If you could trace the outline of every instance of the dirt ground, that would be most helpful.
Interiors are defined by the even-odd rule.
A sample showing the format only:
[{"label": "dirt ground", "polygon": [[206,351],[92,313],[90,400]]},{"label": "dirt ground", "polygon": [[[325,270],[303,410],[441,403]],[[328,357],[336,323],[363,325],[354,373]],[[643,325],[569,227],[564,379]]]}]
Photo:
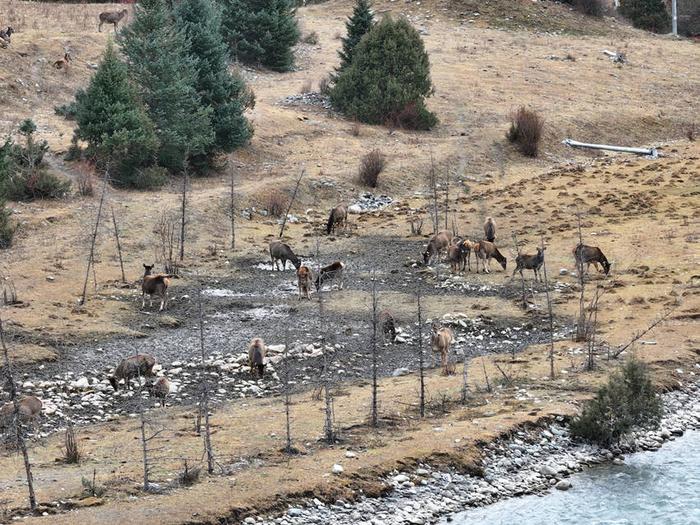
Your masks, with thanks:
[{"label": "dirt ground", "polygon": [[[660,386],[669,387],[698,373],[698,211],[700,143],[688,141],[687,132],[700,110],[700,75],[697,44],[639,32],[611,18],[591,22],[551,2],[479,3],[466,1],[374,4],[377,12],[405,13],[421,31],[430,55],[435,94],[428,102],[442,122],[429,134],[362,125],[356,137],[349,122],[316,106],[284,103],[310,80],[315,85],[333,68],[349,3],[335,1],[298,9],[303,33],[317,32],[320,44],[298,46],[298,70],[284,74],[242,69],[256,94],[253,143],[232,157],[228,170],[235,170],[240,208],[262,207],[271,188],[289,192],[301,168],[306,172],[285,239],[309,262],[343,260],[349,265],[346,287],[326,295],[326,313],[337,340],[347,344],[348,376],[334,407],[343,443],[329,448],[318,444],[323,426],[322,404],[304,387],[293,399],[293,434],[304,455],[283,457],[283,408],[279,397],[227,401],[214,411],[215,447],[225,475],[207,477],[193,487],[150,496],[138,492],[140,463],[134,418],[78,428],[85,460],[75,467],[59,463],[63,436],[57,433],[31,446],[39,501],[70,501],[75,511],[28,521],[100,523],[155,517],[169,523],[212,522],[220,516],[241,517],[312,493],[329,499],[379,491],[378,475],[421,460],[476,469],[479,442],[541,417],[572,413],[615,363],[604,359],[608,349],[624,344],[670,308],[670,317],[629,350],[652,364]],[[188,221],[189,241],[181,278],[173,281],[168,315],[140,311],[138,284],[143,263],[158,263],[155,228],[163,212],[176,213],[179,182],[159,193],[108,190],[107,204],[119,221],[127,283],[121,283],[110,215],[98,232],[96,290],[90,275],[87,305],[78,306],[98,197],[74,197],[58,202],[10,203],[21,226],[13,247],[0,253],[0,277],[16,289],[21,305],[1,308],[11,352],[25,380],[71,370],[77,374],[111,366],[139,346],[166,364],[194,357],[196,351],[194,301],[199,284],[240,296],[206,298],[207,331],[212,351],[241,352],[251,337],[261,335],[270,343],[282,343],[285,330],[295,339],[311,343],[325,327],[318,319],[318,303],[297,301],[292,271],[273,273],[259,265],[267,260],[267,242],[279,231],[277,221],[258,214],[237,220],[237,250],[231,252],[229,224],[223,210],[228,190],[228,172],[192,183]],[[111,32],[96,32],[97,13],[113,6],[28,3],[3,0],[0,23],[17,29],[9,49],[0,49],[0,124],[7,129],[30,115],[52,148],[51,166],[66,176],[74,178],[80,167],[59,160],[72,135],[72,124],[53,112],[87,82]],[[513,363],[502,336],[487,337],[491,345],[468,339],[470,403],[464,407],[440,401],[459,397],[461,372],[446,378],[432,371],[428,383],[431,416],[422,421],[416,414],[417,376],[390,377],[396,367],[415,369],[415,343],[384,349],[380,395],[384,425],[376,432],[366,428],[370,394],[360,353],[366,349],[371,272],[375,272],[382,307],[392,308],[403,329],[415,333],[415,291],[422,292],[425,319],[460,313],[486,316],[500,327],[534,326]],[[425,181],[432,157],[440,174],[451,179],[450,213],[462,234],[479,239],[484,216],[496,218],[499,246],[508,259],[508,270],[446,279],[448,267],[437,276],[412,263],[418,260],[427,236],[411,236],[407,218],[427,205]],[[578,240],[576,213],[580,211],[585,242],[599,246],[613,263],[610,277],[590,273],[587,303],[600,285],[598,371],[583,373],[584,345],[568,338],[578,307],[577,279],[559,269],[574,270],[571,250]],[[353,201],[363,189],[354,181],[360,156],[378,147],[389,157],[377,191],[395,199],[385,211],[351,216],[351,231],[335,236],[318,235],[332,204]],[[525,274],[532,307],[526,313],[518,306],[519,279],[512,280],[514,233],[528,254],[544,239],[558,334],[554,381],[548,380],[544,289]],[[177,476],[184,458],[199,463],[202,440],[192,430],[192,407],[175,401],[157,414],[167,429],[163,437],[164,456],[154,477],[164,486]],[[508,112],[523,103],[538,110],[547,121],[543,152],[537,160],[524,159],[504,141]],[[660,160],[572,150],[560,144],[564,137],[604,143],[660,146]],[[25,505],[21,458],[3,454],[0,464],[3,505],[11,509]],[[94,471],[108,490],[104,498],[80,499],[81,479]],[[68,47],[76,59],[68,72],[55,71],[50,65]],[[624,50],[629,63],[615,66],[601,51]],[[285,315],[267,320],[250,314],[256,309],[281,308]],[[343,477],[332,477],[330,467],[339,461],[346,469]],[[301,375],[313,373],[312,361],[298,368]],[[345,449],[359,450],[358,459],[346,460]],[[484,367],[495,391],[485,392]],[[495,363],[512,379],[507,383]]]}]

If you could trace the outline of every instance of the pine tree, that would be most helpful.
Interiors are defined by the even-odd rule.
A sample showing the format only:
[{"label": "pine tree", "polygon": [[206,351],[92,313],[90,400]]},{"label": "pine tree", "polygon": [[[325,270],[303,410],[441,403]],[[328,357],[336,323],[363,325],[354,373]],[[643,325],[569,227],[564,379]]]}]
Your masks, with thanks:
[{"label": "pine tree", "polygon": [[294,64],[293,46],[299,41],[300,34],[296,18],[293,0],[221,0],[223,7],[223,35],[230,48],[232,56],[242,62],[252,64],[261,64],[275,71],[288,71]]},{"label": "pine tree", "polygon": [[77,92],[75,105],[77,126],[75,137],[88,143],[87,155],[103,166],[110,161],[110,174],[117,184],[139,186],[137,180],[141,169],[153,164],[158,150],[158,141],[153,124],[138,99],[134,87],[130,84],[126,64],[119,59],[110,40],[99,66],[87,89]]},{"label": "pine tree", "polygon": [[363,36],[371,29],[374,24],[374,18],[369,0],[357,0],[352,16],[346,21],[347,36],[342,39],[342,49],[338,51],[341,61],[339,67],[335,70],[339,74],[350,65],[355,47],[357,46]]},{"label": "pine tree", "polygon": [[128,59],[129,73],[136,83],[140,94],[156,127],[160,145],[158,159],[161,166],[171,170],[182,170],[188,156],[206,155],[215,139],[212,123],[212,109],[203,105],[196,88],[197,82],[196,60],[189,55],[189,43],[183,30],[176,25],[164,0],[143,0],[137,3],[133,22],[122,31],[122,48]]},{"label": "pine tree", "polygon": [[670,18],[664,0],[621,0],[619,8],[619,12],[625,17],[631,20],[635,27],[658,33],[667,32],[670,26]]},{"label": "pine tree", "polygon": [[433,89],[430,77],[429,59],[423,43],[418,33],[405,18],[394,19],[386,17],[371,29],[355,48],[351,64],[338,77],[330,95],[333,106],[348,117],[372,124],[383,124],[389,121],[394,125],[414,129],[431,129],[436,123],[438,118],[425,107],[424,99],[432,94]]},{"label": "pine tree", "polygon": [[194,60],[197,73],[196,88],[201,97],[202,104],[213,108],[212,123],[215,136],[215,141],[210,148],[209,153],[229,152],[246,144],[252,136],[252,126],[243,114],[246,109],[253,107],[254,99],[252,91],[248,89],[242,77],[237,73],[233,74],[228,71],[228,49],[221,35],[221,7],[212,0],[184,0],[175,8],[175,16],[178,24],[184,31],[190,43],[190,54]]}]

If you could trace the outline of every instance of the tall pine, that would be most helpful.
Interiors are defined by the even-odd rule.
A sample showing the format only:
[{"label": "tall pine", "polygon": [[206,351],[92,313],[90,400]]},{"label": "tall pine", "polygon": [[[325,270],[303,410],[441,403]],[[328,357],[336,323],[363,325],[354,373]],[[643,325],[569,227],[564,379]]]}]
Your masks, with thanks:
[{"label": "tall pine", "polygon": [[110,40],[100,63],[87,88],[77,93],[75,105],[77,126],[75,137],[88,143],[87,154],[103,166],[110,161],[110,173],[116,183],[129,186],[139,186],[140,170],[154,164],[159,145],[154,127],[129,80],[127,66],[119,58]]},{"label": "tall pine", "polygon": [[300,33],[295,14],[294,0],[220,0],[223,7],[223,36],[230,48],[232,57],[249,64],[260,64],[276,71],[289,71],[294,63],[293,46],[299,41]]},{"label": "tall pine", "polygon": [[212,108],[212,124],[215,135],[215,141],[210,147],[209,153],[229,152],[248,143],[252,135],[252,126],[244,115],[244,111],[254,106],[254,95],[248,88],[239,73],[231,74],[228,69],[229,53],[221,35],[221,7],[212,0],[184,0],[175,7],[175,16],[178,26],[182,28],[190,44],[190,54],[195,63],[196,73],[195,89],[200,95],[202,104]]},{"label": "tall pine", "polygon": [[342,49],[338,51],[341,61],[339,67],[335,70],[339,74],[350,65],[355,48],[365,34],[370,31],[375,21],[369,0],[357,0],[352,16],[348,18],[346,24],[347,36],[342,39]]},{"label": "tall pine", "polygon": [[632,21],[635,27],[658,33],[661,33],[669,30],[671,21],[664,0],[620,0],[619,12],[625,17]]},{"label": "tall pine", "polygon": [[171,13],[164,0],[141,0],[136,6],[133,22],[122,31],[122,48],[128,59],[129,73],[138,86],[139,93],[146,105],[149,115],[155,124],[160,142],[159,164],[171,170],[182,170],[188,156],[196,157],[207,154],[215,140],[215,136],[212,124],[212,109],[203,104],[196,87],[198,83],[197,62],[189,53],[189,42],[182,28],[177,27]]}]

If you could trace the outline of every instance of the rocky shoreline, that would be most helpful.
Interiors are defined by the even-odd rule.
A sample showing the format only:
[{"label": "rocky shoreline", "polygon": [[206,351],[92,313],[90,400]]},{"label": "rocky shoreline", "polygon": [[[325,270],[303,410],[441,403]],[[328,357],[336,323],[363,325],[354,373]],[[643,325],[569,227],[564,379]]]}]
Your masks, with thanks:
[{"label": "rocky shoreline", "polygon": [[[663,395],[664,413],[659,429],[651,431],[639,431],[632,434],[618,447],[607,449],[572,442],[562,417],[541,428],[516,431],[511,437],[490,443],[483,450],[483,478],[455,472],[434,470],[428,465],[423,465],[410,472],[395,472],[383,481],[393,486],[391,494],[383,498],[365,498],[352,504],[341,501],[328,505],[316,499],[307,502],[305,506],[290,508],[285,514],[272,518],[245,518],[247,524],[284,525],[318,524],[339,525],[375,525],[430,524],[446,519],[451,522],[450,515],[474,507],[485,506],[506,498],[542,492],[552,489],[567,490],[572,487],[568,476],[589,466],[607,462],[624,463],[624,455],[632,452],[657,450],[667,441],[683,435],[686,431],[700,428],[700,383],[690,383],[677,390]],[[352,458],[356,453],[349,451],[345,457]]]}]

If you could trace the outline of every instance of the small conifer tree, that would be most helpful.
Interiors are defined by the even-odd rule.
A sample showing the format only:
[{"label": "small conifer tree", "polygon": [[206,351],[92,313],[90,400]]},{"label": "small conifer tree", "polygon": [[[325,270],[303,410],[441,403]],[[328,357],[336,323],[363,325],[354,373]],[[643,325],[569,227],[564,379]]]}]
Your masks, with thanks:
[{"label": "small conifer tree", "polygon": [[351,64],[339,75],[331,93],[331,103],[348,117],[370,124],[383,124],[389,122],[397,126],[415,129],[431,129],[437,122],[437,117],[426,109],[424,99],[432,94],[433,88],[430,78],[430,68],[428,56],[421,38],[418,33],[405,18],[393,19],[387,16],[371,29],[355,48]]},{"label": "small conifer tree", "polygon": [[87,155],[103,167],[110,161],[110,174],[116,184],[128,186],[139,186],[138,180],[140,170],[153,164],[158,150],[158,142],[153,124],[138,99],[134,88],[129,81],[127,67],[118,57],[113,45],[110,40],[100,63],[87,88],[77,93],[75,106],[77,127],[75,131],[76,138],[88,142]]},{"label": "small conifer tree", "polygon": [[621,0],[619,8],[620,13],[631,21],[635,27],[658,33],[667,32],[670,26],[670,18],[665,4],[663,0]]},{"label": "small conifer tree", "polygon": [[369,0],[357,0],[352,16],[346,21],[347,36],[342,39],[342,49],[338,51],[341,61],[340,66],[335,70],[339,73],[346,69],[351,63],[354,50],[364,35],[371,29],[374,24],[374,17]]},{"label": "small conifer tree", "polygon": [[276,71],[289,71],[294,63],[293,46],[299,41],[300,33],[297,22],[293,0],[221,0],[223,7],[223,36],[230,48],[232,57],[245,63],[262,65]]},{"label": "small conifer tree", "polygon": [[209,153],[229,152],[246,144],[252,136],[252,126],[242,113],[254,105],[254,97],[252,91],[248,89],[242,77],[237,73],[231,74],[228,69],[229,56],[227,47],[221,35],[221,7],[212,0],[186,0],[176,6],[175,17],[190,43],[190,55],[194,60],[197,73],[195,87],[201,98],[202,104],[212,108],[212,123],[216,141],[210,146]]},{"label": "small conifer tree", "polygon": [[207,154],[215,140],[212,124],[212,109],[203,104],[197,89],[197,62],[189,53],[190,45],[184,31],[175,24],[171,13],[164,0],[141,0],[136,6],[133,22],[122,31],[121,46],[128,60],[129,73],[136,83],[139,94],[148,108],[148,114],[155,125],[160,143],[157,163],[170,170],[182,170],[188,157]]}]

